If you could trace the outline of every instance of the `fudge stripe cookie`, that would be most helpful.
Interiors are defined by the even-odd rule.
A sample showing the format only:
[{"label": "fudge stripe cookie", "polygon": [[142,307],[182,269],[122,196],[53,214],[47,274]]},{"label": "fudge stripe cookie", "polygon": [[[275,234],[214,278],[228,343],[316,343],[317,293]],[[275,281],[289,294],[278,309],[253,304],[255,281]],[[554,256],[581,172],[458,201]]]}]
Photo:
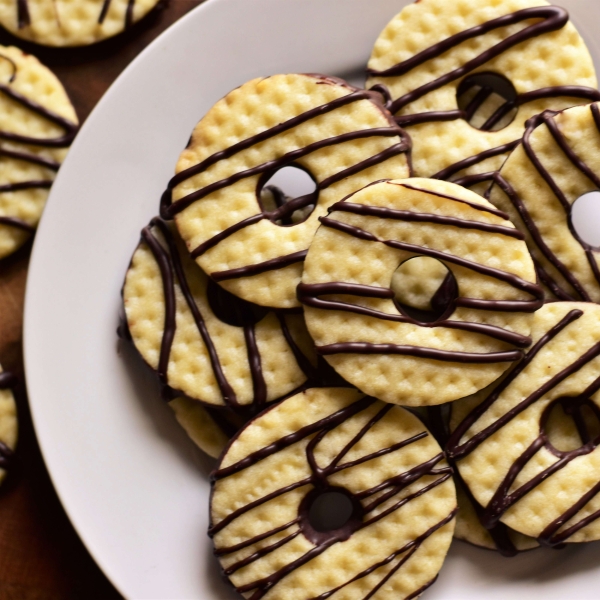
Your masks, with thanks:
[{"label": "fudge stripe cookie", "polygon": [[158,0],[81,0],[74,2],[43,0],[10,0],[0,5],[0,24],[12,34],[25,40],[48,46],[79,46],[91,44],[113,36],[129,28],[158,4]]},{"label": "fudge stripe cookie", "polygon": [[[600,474],[598,445],[600,438],[598,393],[600,389],[599,367],[600,363],[600,305],[557,301],[546,305],[536,313],[533,330],[535,343],[526,356],[490,393],[480,398],[462,400],[453,405],[452,434],[447,446],[448,454],[457,464],[463,479],[479,503],[485,507],[484,522],[488,528],[501,520],[512,528],[551,546],[569,542],[591,541],[600,538],[600,498]],[[579,440],[573,445],[572,436],[558,435],[565,427],[564,419],[553,419],[553,412],[559,406],[574,419]],[[595,430],[588,427],[590,414],[596,422]]]},{"label": "fudge stripe cookie", "polygon": [[[256,417],[232,440],[213,476],[210,534],[224,571],[238,592],[254,600],[280,598],[310,598],[324,600],[339,592],[363,598],[415,598],[434,582],[451,540],[457,503],[450,470],[437,443],[417,418],[404,409],[385,404],[347,388],[321,388],[297,394]],[[333,493],[345,500],[346,510],[339,509],[329,520],[319,521],[316,507]],[[338,516],[345,511],[345,521]]]},{"label": "fudge stripe cookie", "polygon": [[587,106],[575,107],[560,113],[548,111],[531,120],[521,143],[514,151],[498,174],[490,178],[495,183],[490,194],[490,201],[510,214],[513,221],[525,232],[541,281],[558,299],[600,302],[600,270],[598,266],[598,251],[580,238],[573,227],[571,217],[573,203],[586,192],[600,189],[600,162],[597,157],[600,146],[600,112],[598,103]]},{"label": "fudge stripe cookie", "polygon": [[[183,395],[216,407],[226,407],[234,414],[249,416],[261,410],[265,405],[292,392],[315,377],[315,370],[311,362],[312,345],[305,328],[301,314],[276,314],[233,297],[208,279],[189,258],[181,242],[175,238],[168,225],[156,217],[142,232],[142,240],[135,253],[124,284],[123,295],[128,330],[136,347],[145,360],[157,373],[162,383],[166,397],[171,399]],[[238,420],[234,432],[243,421]],[[218,419],[213,411],[210,417]]]},{"label": "fudge stripe cookie", "polygon": [[10,372],[4,371],[0,373],[0,484],[9,472],[14,462],[14,451],[17,441],[18,426],[16,408],[13,391],[19,380]]},{"label": "fudge stripe cookie", "polygon": [[[411,142],[384,108],[379,93],[356,89],[340,79],[316,75],[277,75],[247,82],[216,104],[199,123],[177,165],[177,174],[171,181],[161,203],[161,216],[173,218],[193,257],[213,280],[221,282],[228,291],[257,304],[282,308],[298,306],[295,293],[308,247],[318,225],[318,220],[334,202],[374,180],[387,176],[407,177],[410,171],[407,155]],[[290,166],[305,170],[314,179],[315,191],[291,200],[266,211],[260,192],[277,171]],[[302,209],[306,212],[301,220],[290,223],[283,222]]]},{"label": "fudge stripe cookie", "polygon": [[[485,387],[522,356],[522,349],[530,345],[529,330],[532,313],[541,306],[543,292],[535,282],[535,272],[522,236],[500,211],[475,194],[453,184],[424,179],[378,182],[363,189],[331,207],[328,217],[324,217],[308,254],[303,280],[297,294],[304,304],[308,328],[317,345],[317,349],[344,378],[363,391],[387,401],[412,406],[438,404],[468,395],[468,389]],[[414,318],[398,303],[390,281],[404,262],[418,256],[436,258],[448,269],[453,285],[448,289],[443,312],[431,323]]]},{"label": "fudge stripe cookie", "polygon": [[34,57],[14,47],[0,47],[0,258],[7,256],[19,248],[34,233],[55,175],[78,129],[76,115],[62,86],[55,76]]},{"label": "fudge stripe cookie", "polygon": [[[450,3],[443,0],[423,0],[408,6],[389,23],[376,42],[369,64],[368,86],[387,87],[389,96],[388,108],[413,139],[413,160],[416,175],[447,179],[497,170],[521,138],[526,120],[548,109],[562,109],[600,99],[592,61],[583,41],[571,23],[566,10],[539,0],[460,0]],[[506,91],[495,92],[491,80]]]}]

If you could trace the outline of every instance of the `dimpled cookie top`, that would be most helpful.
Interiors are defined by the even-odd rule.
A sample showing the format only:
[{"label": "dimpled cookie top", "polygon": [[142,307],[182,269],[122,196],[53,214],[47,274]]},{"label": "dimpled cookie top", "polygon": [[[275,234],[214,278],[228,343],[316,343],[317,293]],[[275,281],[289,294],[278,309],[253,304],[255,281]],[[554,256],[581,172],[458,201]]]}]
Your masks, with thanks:
[{"label": "dimpled cookie top", "polygon": [[587,106],[575,107],[558,114],[548,111],[531,121],[522,142],[513,152],[494,179],[495,183],[491,192],[490,201],[510,214],[513,221],[525,234],[541,280],[552,294],[560,299],[600,302],[600,269],[598,265],[598,250],[583,241],[576,232],[571,221],[572,206],[585,193],[600,189],[600,111],[598,102]]},{"label": "dimpled cookie top", "polygon": [[[496,387],[480,397],[462,400],[452,406],[452,434],[447,446],[448,454],[457,462],[462,478],[480,504],[485,507],[484,521],[488,527],[501,520],[512,528],[552,546],[568,542],[584,542],[600,539],[600,420],[600,404],[598,399],[600,387],[600,306],[589,303],[557,302],[546,305],[536,313],[532,333],[534,344],[523,359]],[[556,415],[557,408],[562,408],[563,414]],[[569,430],[569,422],[577,425]]]},{"label": "dimpled cookie top", "polygon": [[234,414],[249,416],[256,413],[268,403],[285,396],[306,383],[314,369],[308,357],[314,354],[301,314],[282,314],[252,306],[224,292],[206,276],[188,256],[182,243],[161,219],[155,218],[142,232],[142,240],[135,252],[123,286],[123,298],[128,329],[135,346],[145,360],[159,374],[167,398],[174,398],[182,394],[213,407],[229,408]]},{"label": "dimpled cookie top", "polygon": [[[177,173],[163,198],[161,213],[166,218],[175,217],[177,226],[191,253],[203,270],[232,293],[257,304],[279,308],[297,307],[296,287],[301,277],[304,257],[318,224],[318,220],[333,203],[370,182],[385,177],[405,177],[410,174],[406,153],[411,145],[384,108],[379,94],[356,89],[340,79],[317,75],[287,74],[252,80],[234,90],[216,104],[198,124],[177,165]],[[293,165],[308,172],[316,186],[315,191],[271,211],[265,209],[260,199],[262,186],[279,170]],[[310,206],[315,208],[302,222],[284,226],[277,222],[296,211]]]},{"label": "dimpled cookie top", "polygon": [[10,470],[14,460],[14,451],[17,441],[18,429],[18,425],[15,400],[14,401],[13,389],[18,382],[14,375],[8,372],[2,371],[0,366],[0,483],[3,481],[6,475]]},{"label": "dimpled cookie top", "polygon": [[[253,600],[296,600],[336,598],[372,598],[395,600],[415,598],[435,581],[451,541],[457,500],[450,470],[436,441],[418,419],[403,408],[388,405],[348,388],[309,389],[262,413],[239,433],[225,452],[215,473],[211,503],[211,529],[216,553],[228,578],[242,595]],[[334,492],[346,498],[346,520],[333,524],[331,518],[320,523],[314,519],[315,505]]]},{"label": "dimpled cookie top", "polygon": [[0,47],[0,259],[16,250],[30,238],[36,227],[44,208],[49,189],[57,171],[77,131],[77,117],[64,88],[55,76],[33,56],[24,53],[16,47]]},{"label": "dimpled cookie top", "polygon": [[[376,42],[370,61],[368,87],[380,84],[386,85],[391,96],[390,108],[413,139],[413,162],[416,175],[446,179],[497,170],[523,134],[525,123],[530,117],[550,108],[558,110],[600,98],[592,60],[582,39],[568,19],[568,11],[539,0],[423,0],[405,7],[385,28]],[[473,116],[491,92],[484,84],[463,111],[459,109],[457,95],[467,91],[474,74],[500,75],[514,90],[514,98],[500,104],[486,122],[472,126]],[[515,117],[510,123],[502,122],[509,112]]]},{"label": "dimpled cookie top", "polygon": [[25,40],[48,46],[78,46],[92,44],[122,32],[144,16],[157,4],[159,0],[0,0],[0,24],[12,34]]},{"label": "dimpled cookie top", "polygon": [[[304,305],[307,326],[320,352],[340,375],[364,392],[389,402],[414,406],[439,404],[460,398],[483,388],[500,376],[530,343],[529,333],[534,311],[541,305],[542,290],[538,287],[532,261],[522,236],[500,211],[475,193],[448,182],[416,178],[404,180],[379,182],[368,186],[333,206],[316,235],[307,257],[303,280],[297,291]],[[448,269],[452,285],[443,303],[443,311],[436,320],[425,323],[397,303],[391,284],[394,274],[406,261],[419,256],[435,257]]]}]

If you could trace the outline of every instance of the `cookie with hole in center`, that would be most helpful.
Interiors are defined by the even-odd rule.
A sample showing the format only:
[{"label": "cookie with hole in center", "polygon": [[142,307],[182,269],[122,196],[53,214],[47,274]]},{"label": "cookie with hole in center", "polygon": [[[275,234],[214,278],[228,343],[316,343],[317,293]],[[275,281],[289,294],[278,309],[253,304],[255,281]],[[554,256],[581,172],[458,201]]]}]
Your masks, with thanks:
[{"label": "cookie with hole in center", "polygon": [[[541,306],[543,292],[537,284],[534,266],[522,236],[502,213],[478,195],[452,183],[418,178],[374,183],[331,207],[309,250],[298,295],[305,306],[306,323],[320,353],[339,374],[362,391],[388,402],[413,406],[434,405],[455,400],[486,387],[523,356],[523,349],[530,345],[529,333],[534,311]],[[406,263],[421,257],[439,260],[446,275],[440,292],[435,294],[436,309],[427,318],[400,302],[393,288]],[[438,286],[441,276],[435,271],[435,281]]]},{"label": "cookie with hole in center", "polygon": [[74,1],[58,0],[8,0],[0,4],[0,25],[19,38],[42,45],[60,47],[89,45],[121,33],[143,17],[158,4],[160,0],[78,0]]},{"label": "cookie with hole in center", "polygon": [[419,419],[405,409],[380,402],[348,388],[313,388],[290,398],[265,411],[248,424],[228,446],[213,477],[210,534],[224,572],[239,593],[252,598],[298,600],[335,597],[398,599],[415,598],[435,581],[451,541],[457,502],[450,470],[439,446]]},{"label": "cookie with hole in center", "polygon": [[14,463],[14,453],[17,442],[18,430],[17,410],[13,392],[13,388],[17,385],[18,381],[16,377],[10,372],[2,371],[0,366],[0,484],[4,480],[6,476],[10,471]]},{"label": "cookie with hole in center", "polygon": [[522,361],[496,386],[477,397],[462,400],[452,405],[451,436],[446,448],[472,494],[484,509],[484,523],[489,527],[500,522],[549,546],[600,539],[600,449],[600,404],[598,398],[600,387],[600,306],[590,303],[557,302],[546,305],[536,313],[532,330],[533,344]]},{"label": "cookie with hole in center", "polygon": [[162,384],[165,398],[171,400],[178,419],[194,439],[208,454],[216,456],[228,438],[251,416],[264,408],[268,404],[293,392],[315,378],[315,353],[301,314],[276,312],[252,305],[233,296],[208,279],[189,257],[182,242],[171,227],[157,217],[142,232],[142,239],[133,256],[123,287],[126,331],[146,363],[157,372]]},{"label": "cookie with hole in center", "polygon": [[422,0],[405,7],[385,28],[376,42],[369,63],[368,87],[385,85],[389,93],[389,109],[412,138],[415,175],[457,181],[464,185],[484,185],[479,191],[489,188],[489,174],[498,170],[523,135],[526,121],[547,109],[558,110],[600,99],[593,62],[583,40],[571,22],[565,9],[537,0]]},{"label": "cookie with hole in center", "polygon": [[78,127],[76,114],[62,85],[50,70],[39,62],[34,56],[26,54],[17,48],[0,46],[0,259],[10,255],[30,239],[36,228],[44,208],[49,189],[75,135]]},{"label": "cookie with hole in center", "polygon": [[[192,256],[209,276],[235,295],[262,306],[289,308],[299,306],[295,291],[301,277],[304,258],[318,224],[318,219],[335,202],[372,181],[385,177],[405,177],[409,175],[409,140],[384,108],[379,94],[355,88],[340,79],[312,74],[286,74],[252,80],[231,92],[211,108],[195,128],[189,144],[177,163],[177,172],[163,198],[161,216],[173,218]],[[275,209],[263,205],[260,192],[284,168],[302,169],[311,177],[314,183],[312,192],[285,201]]]},{"label": "cookie with hole in center", "polygon": [[[600,104],[594,103],[590,105],[571,108],[560,113],[546,112],[531,121],[521,143],[513,152],[495,178],[490,197],[492,203],[508,213],[517,227],[524,232],[538,271],[540,280],[545,285],[549,296],[565,300],[578,300],[600,302],[600,273],[598,249],[581,237],[577,230],[579,224],[574,222],[573,213],[581,199],[600,188]],[[588,223],[593,227],[597,221],[588,218]],[[591,195],[591,201],[598,203],[598,198]]]}]

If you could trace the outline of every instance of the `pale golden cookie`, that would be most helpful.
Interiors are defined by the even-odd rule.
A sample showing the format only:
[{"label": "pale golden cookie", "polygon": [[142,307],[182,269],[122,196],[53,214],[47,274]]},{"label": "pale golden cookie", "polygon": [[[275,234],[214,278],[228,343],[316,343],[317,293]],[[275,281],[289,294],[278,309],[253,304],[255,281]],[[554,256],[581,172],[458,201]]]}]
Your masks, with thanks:
[{"label": "pale golden cookie", "polygon": [[22,246],[34,233],[42,213],[48,193],[60,164],[64,158],[77,130],[77,117],[64,88],[51,71],[40,63],[34,56],[25,54],[16,47],[0,47],[0,258],[4,258]]},{"label": "pale golden cookie", "polygon": [[[559,110],[600,98],[592,59],[582,39],[569,19],[567,11],[540,0],[421,0],[405,7],[385,28],[376,42],[369,63],[368,86],[386,85],[390,94],[390,110],[412,138],[414,171],[417,176],[466,181],[463,177],[497,171],[523,134],[527,120],[547,109]],[[502,93],[509,101],[491,93],[490,77],[495,77],[497,85],[507,90]],[[469,186],[478,183],[481,178],[475,177],[468,180]]]},{"label": "pale golden cookie", "polygon": [[458,466],[461,476],[475,498],[485,509],[483,522],[489,527],[500,520],[510,527],[547,545],[559,545],[565,542],[582,542],[600,539],[600,449],[600,400],[600,305],[588,303],[559,302],[546,305],[536,313],[532,330],[534,344],[525,357],[496,387],[477,397],[462,400],[452,405],[452,432],[447,448],[449,454]]},{"label": "pale golden cookie", "polygon": [[2,482],[11,468],[14,458],[14,451],[17,443],[18,431],[18,424],[16,406],[12,390],[18,381],[11,373],[3,371],[0,366],[0,484]]},{"label": "pale golden cookie", "polygon": [[22,39],[43,45],[60,47],[89,45],[113,36],[129,28],[143,17],[158,4],[159,0],[0,0],[0,24],[12,34]]},{"label": "pale golden cookie", "polygon": [[[229,445],[214,476],[209,534],[213,537],[216,554],[232,584],[247,597],[294,600],[335,597],[401,600],[416,597],[435,581],[451,541],[457,502],[450,470],[436,441],[414,415],[399,407],[388,405],[346,388],[323,388],[304,391],[269,409],[248,424]],[[337,498],[337,510],[333,510],[333,498]]]},{"label": "pale golden cookie", "polygon": [[[216,409],[234,426],[232,433],[245,421],[234,418],[236,414],[246,418],[262,409],[266,404],[285,396],[307,383],[308,378],[314,376],[314,349],[305,327],[302,314],[277,313],[251,305],[232,296],[213,283],[189,258],[182,243],[162,220],[156,218],[142,231],[142,240],[135,252],[125,280],[123,295],[127,326],[134,344],[148,365],[159,374],[167,399],[184,395],[193,401],[200,401]],[[210,417],[216,419],[218,411]]]},{"label": "pale golden cookie", "polygon": [[[532,314],[541,304],[542,291],[536,283],[535,270],[522,236],[502,213],[478,195],[452,183],[416,178],[381,182],[368,186],[332,207],[317,233],[308,253],[302,283],[297,292],[304,304],[308,329],[317,345],[317,349],[341,376],[364,392],[389,402],[413,406],[441,404],[474,393],[499,377],[530,343],[529,333]],[[433,321],[425,322],[397,302],[390,287],[394,273],[404,262],[416,256],[427,256],[439,260],[450,273],[441,308]]]},{"label": "pale golden cookie", "polygon": [[600,188],[600,111],[598,103],[576,107],[557,114],[549,112],[542,114],[530,124],[521,144],[515,149],[502,168],[492,189],[490,201],[510,214],[512,220],[525,234],[542,282],[557,298],[600,302],[600,269],[598,265],[598,250],[587,244],[577,235],[572,225],[571,214],[573,203],[584,194]]},{"label": "pale golden cookie", "polygon": [[[161,204],[162,217],[175,217],[177,226],[191,253],[203,270],[233,294],[260,305],[281,308],[298,307],[295,291],[301,277],[304,258],[321,216],[325,215],[328,207],[348,194],[377,179],[409,176],[407,153],[411,144],[384,108],[379,94],[357,89],[339,79],[319,75],[287,74],[252,80],[234,90],[212,107],[195,128],[188,146],[181,155],[173,178]],[[281,168],[295,166],[308,172],[316,186],[315,191],[271,211],[259,201],[262,188]],[[302,220],[286,225],[284,220],[300,210],[304,211]],[[307,215],[306,208],[312,205],[315,209]]]}]

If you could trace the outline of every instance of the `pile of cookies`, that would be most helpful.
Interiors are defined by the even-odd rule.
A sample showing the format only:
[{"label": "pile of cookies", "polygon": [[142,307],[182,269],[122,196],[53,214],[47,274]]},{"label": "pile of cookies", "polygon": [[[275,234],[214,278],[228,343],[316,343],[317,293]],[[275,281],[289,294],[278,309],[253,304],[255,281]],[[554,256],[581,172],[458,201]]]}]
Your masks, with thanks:
[{"label": "pile of cookies", "polygon": [[[215,104],[196,126],[160,203],[159,214],[143,229],[123,286],[125,318],[120,330],[157,374],[164,397],[191,438],[219,462],[213,474],[210,535],[225,576],[246,599],[416,598],[435,581],[453,536],[510,556],[520,550],[600,539],[600,269],[595,248],[581,239],[571,223],[572,204],[583,195],[600,187],[600,98],[591,57],[564,9],[535,0],[419,0],[391,20],[375,43],[364,90],[335,77],[312,74],[280,74],[244,83]],[[271,181],[283,168],[301,169],[313,180],[313,191],[291,198]]]}]

